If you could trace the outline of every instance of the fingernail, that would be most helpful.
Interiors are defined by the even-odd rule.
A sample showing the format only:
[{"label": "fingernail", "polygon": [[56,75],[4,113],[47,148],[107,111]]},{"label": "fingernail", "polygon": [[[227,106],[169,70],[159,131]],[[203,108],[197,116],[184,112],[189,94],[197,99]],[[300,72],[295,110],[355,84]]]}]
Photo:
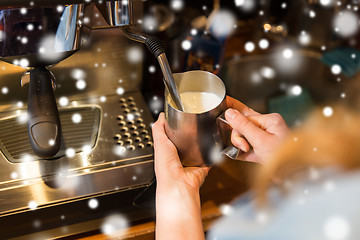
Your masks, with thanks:
[{"label": "fingernail", "polygon": [[243,139],[242,137],[238,136],[234,138],[236,139],[234,140],[236,145],[241,151],[246,152],[247,152],[247,151],[246,147],[241,144],[241,143]]},{"label": "fingernail", "polygon": [[246,152],[247,152],[247,149],[243,146],[241,145],[239,146],[241,151]]},{"label": "fingernail", "polygon": [[227,109],[225,113],[226,117],[231,118],[229,119],[234,119],[238,113],[237,110],[233,109],[229,108],[231,109]]}]

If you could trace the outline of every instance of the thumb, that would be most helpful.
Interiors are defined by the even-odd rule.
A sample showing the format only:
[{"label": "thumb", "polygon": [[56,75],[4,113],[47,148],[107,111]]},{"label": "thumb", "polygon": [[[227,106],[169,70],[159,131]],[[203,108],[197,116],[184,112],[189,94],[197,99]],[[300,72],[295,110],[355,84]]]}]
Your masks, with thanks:
[{"label": "thumb", "polygon": [[161,113],[158,120],[153,124],[152,129],[154,144],[155,166],[155,170],[167,171],[168,166],[178,167],[182,167],[182,166],[178,157],[177,150],[175,146],[168,138],[165,131],[165,118],[163,113]]}]

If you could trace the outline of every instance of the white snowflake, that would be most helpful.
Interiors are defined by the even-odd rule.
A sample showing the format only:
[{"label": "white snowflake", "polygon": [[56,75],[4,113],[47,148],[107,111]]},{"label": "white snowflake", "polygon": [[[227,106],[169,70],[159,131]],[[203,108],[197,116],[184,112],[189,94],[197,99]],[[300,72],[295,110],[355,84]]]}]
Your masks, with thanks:
[{"label": "white snowflake", "polygon": [[290,94],[294,96],[298,96],[301,95],[302,91],[302,87],[298,85],[295,85],[291,86],[289,90]]},{"label": "white snowflake", "polygon": [[101,226],[101,232],[104,234],[114,237],[119,236],[127,232],[128,225],[128,221],[127,220],[123,215],[118,214],[114,214],[105,218],[104,221]]},{"label": "white snowflake", "polygon": [[155,113],[156,111],[157,113],[162,110],[163,106],[163,101],[162,103],[161,99],[156,96],[154,96],[149,102],[149,107],[151,111]]},{"label": "white snowflake", "polygon": [[267,49],[269,46],[269,41],[266,39],[261,39],[259,42],[259,47],[262,49]]},{"label": "white snowflake", "polygon": [[265,78],[269,79],[273,79],[276,75],[276,73],[274,69],[270,67],[265,66],[261,68],[260,71],[261,75]]},{"label": "white snowflake", "polygon": [[89,155],[91,153],[91,149],[92,150],[90,145],[84,145],[82,148],[82,153],[86,155]]},{"label": "white snowflake", "polygon": [[245,46],[245,50],[248,52],[250,52],[254,51],[255,47],[255,44],[253,42],[249,41],[250,42],[246,42],[244,48]]},{"label": "white snowflake", "polygon": [[259,224],[263,224],[267,222],[269,217],[268,218],[268,213],[264,211],[260,211],[258,212],[257,212],[256,216],[256,220]]},{"label": "white snowflake", "polygon": [[21,40],[22,45],[23,44],[27,44],[28,42],[28,38],[26,37],[22,37]]},{"label": "white snowflake", "polygon": [[21,60],[20,58],[19,65],[20,66],[24,68],[27,68],[28,67],[30,63],[28,59],[26,58],[22,58]]},{"label": "white snowflake", "polygon": [[309,13],[309,17],[311,18],[315,18],[316,16],[316,12],[312,10],[310,10]]},{"label": "white snowflake", "polygon": [[121,95],[125,93],[125,89],[121,87],[120,87],[116,89],[116,93],[119,95]]},{"label": "white snowflake", "polygon": [[88,201],[88,205],[90,209],[96,209],[99,205],[99,201],[95,198],[93,198]]},{"label": "white snowflake", "polygon": [[323,115],[326,117],[331,117],[333,114],[333,109],[329,106],[327,106],[323,108]]},{"label": "white snowflake", "polygon": [[67,106],[69,103],[69,101],[67,97],[60,97],[59,102],[60,106]]},{"label": "white snowflake", "polygon": [[340,74],[342,70],[340,65],[337,64],[334,64],[333,66],[332,64],[331,71],[334,75],[336,75]]},{"label": "white snowflake", "polygon": [[99,98],[100,102],[106,102],[106,96],[102,96]]},{"label": "white snowflake", "polygon": [[76,152],[75,153],[75,149],[71,148],[68,148],[66,151],[66,156],[72,158],[70,157],[74,157]]},{"label": "white snowflake", "polygon": [[44,37],[43,37],[41,41],[40,42],[39,52],[40,56],[41,59],[47,61],[58,61],[62,58],[63,54],[62,49],[63,51],[64,47],[61,41],[57,41],[55,35],[48,35]]},{"label": "white snowflake", "polygon": [[156,69],[157,68],[153,65],[149,66],[149,72],[151,73],[155,73]]},{"label": "white snowflake", "polygon": [[219,206],[220,210],[220,212],[224,215],[228,215],[232,214],[234,210],[232,206],[228,204],[223,204]]},{"label": "white snowflake", "polygon": [[249,12],[254,10],[256,5],[256,1],[254,0],[235,0],[235,5],[241,9],[241,10],[245,12]]},{"label": "white snowflake", "polygon": [[250,79],[251,83],[256,84],[260,84],[262,82],[262,78],[260,74],[256,72],[253,72],[250,77]]},{"label": "white snowflake", "polygon": [[21,161],[24,162],[30,162],[34,160],[34,157],[28,154],[23,154],[21,157]]},{"label": "white snowflake", "polygon": [[36,201],[32,200],[28,202],[28,205],[29,209],[34,210],[38,207],[38,203]]},{"label": "white snowflake", "polygon": [[324,6],[329,6],[333,4],[333,0],[320,0],[320,4]]},{"label": "white snowflake", "polygon": [[290,59],[292,58],[294,54],[292,49],[286,48],[288,49],[284,49],[282,53],[282,56],[286,59]]},{"label": "white snowflake", "polygon": [[33,227],[36,228],[40,228],[41,226],[41,221],[38,219],[37,219],[33,221]]},{"label": "white snowflake", "polygon": [[55,144],[55,140],[53,139],[49,139],[48,144],[50,145],[48,146],[53,146]]},{"label": "white snowflake", "polygon": [[195,29],[191,29],[190,34],[194,36],[197,35],[198,31]]},{"label": "white snowflake", "polygon": [[245,2],[245,0],[235,0],[235,5],[239,7],[239,6],[243,6]]},{"label": "white snowflake", "polygon": [[19,176],[17,172],[12,172],[11,175],[11,179],[17,179]]},{"label": "white snowflake", "polygon": [[127,58],[130,63],[138,63],[142,61],[143,57],[143,52],[141,48],[137,47],[130,47],[127,52]]},{"label": "white snowflake", "polygon": [[28,119],[28,115],[27,112],[24,112],[20,114],[17,116],[17,119],[18,123],[23,124],[27,123]]},{"label": "white snowflake", "polygon": [[214,35],[218,37],[225,37],[231,34],[234,30],[233,26],[234,26],[236,22],[236,18],[235,17],[230,11],[224,10],[218,10],[209,20],[209,25]]},{"label": "white snowflake", "polygon": [[151,32],[155,30],[156,30],[156,29],[158,25],[158,23],[156,19],[152,16],[145,16],[143,20],[143,26],[147,31]]},{"label": "white snowflake", "polygon": [[85,24],[89,24],[90,22],[90,18],[86,17],[85,16],[83,20]]},{"label": "white snowflake", "polygon": [[320,174],[319,170],[313,167],[312,166],[309,170],[309,176],[310,180],[315,181],[319,179],[320,178]]},{"label": "white snowflake", "polygon": [[339,240],[348,239],[351,230],[350,227],[349,223],[344,217],[340,216],[334,216],[329,218],[325,221],[323,230],[326,237],[330,240]]},{"label": "white snowflake", "polygon": [[81,122],[82,121],[82,117],[81,114],[77,113],[76,113],[72,115],[72,119],[73,123],[76,123],[77,124]]},{"label": "white snowflake", "polygon": [[182,41],[181,45],[183,50],[185,50],[186,51],[191,49],[192,45],[190,41],[189,40],[186,40]]},{"label": "white snowflake", "polygon": [[210,159],[211,163],[219,165],[223,162],[225,158],[223,154],[221,153],[221,149],[219,147],[215,146],[211,149],[210,150]]},{"label": "white snowflake", "polygon": [[86,88],[86,84],[85,80],[81,79],[80,79],[76,81],[76,88],[80,90],[82,90]]},{"label": "white snowflake", "polygon": [[353,12],[354,11],[347,10],[342,12],[335,16],[333,25],[335,29],[337,29],[336,33],[341,36],[344,37],[348,37],[352,36],[356,33],[357,33],[359,26],[359,19],[358,15]]},{"label": "white snowflake", "polygon": [[20,13],[23,15],[27,14],[27,9],[23,7],[23,8],[20,9]]},{"label": "white snowflake", "polygon": [[1,91],[3,94],[7,94],[9,91],[10,90],[6,87],[2,87]]},{"label": "white snowflake", "polygon": [[304,45],[308,45],[309,44],[311,40],[311,36],[307,33],[304,31],[302,31],[299,37],[299,40],[300,44]]},{"label": "white snowflake", "polygon": [[113,153],[116,155],[121,156],[125,154],[126,150],[127,149],[123,146],[115,146],[113,149]]},{"label": "white snowflake", "polygon": [[127,120],[131,121],[135,119],[135,115],[130,113],[126,115],[128,116],[127,117],[126,116]]},{"label": "white snowflake", "polygon": [[60,5],[59,4],[56,8],[58,12],[61,12],[59,13],[63,12],[64,8],[64,6]]},{"label": "white snowflake", "polygon": [[334,190],[335,189],[335,185],[333,181],[329,180],[328,180],[324,182],[324,190],[328,192],[330,192]]},{"label": "white snowflake", "polygon": [[171,0],[170,5],[173,10],[178,11],[182,9],[183,9],[184,5],[184,1],[182,0]]}]

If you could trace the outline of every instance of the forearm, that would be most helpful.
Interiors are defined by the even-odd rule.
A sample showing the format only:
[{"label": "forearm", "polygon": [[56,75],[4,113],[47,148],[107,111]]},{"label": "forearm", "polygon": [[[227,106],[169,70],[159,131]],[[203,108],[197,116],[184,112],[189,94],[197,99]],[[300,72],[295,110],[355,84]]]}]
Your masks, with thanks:
[{"label": "forearm", "polygon": [[195,240],[203,240],[205,237],[201,217],[201,206],[199,192],[195,190],[180,187],[171,189],[167,188],[158,187],[156,197],[156,240],[163,240],[175,239],[184,240],[188,239]]}]

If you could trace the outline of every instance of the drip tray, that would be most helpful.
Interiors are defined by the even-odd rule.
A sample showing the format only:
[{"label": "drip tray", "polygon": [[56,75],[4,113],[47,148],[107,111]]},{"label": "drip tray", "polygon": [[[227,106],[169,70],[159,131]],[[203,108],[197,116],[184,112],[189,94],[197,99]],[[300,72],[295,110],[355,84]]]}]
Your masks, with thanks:
[{"label": "drip tray", "polygon": [[[47,238],[51,238],[98,229],[104,217],[118,212],[130,219],[140,219],[144,217],[144,210],[134,205],[133,201],[151,182],[154,178],[153,163],[153,145],[150,128],[153,121],[151,114],[140,92],[137,91],[120,95],[108,95],[102,98],[97,97],[73,100],[68,107],[59,109],[62,132],[62,142],[61,149],[55,159],[49,160],[42,160],[34,154],[31,148],[27,131],[26,115],[20,114],[25,110],[16,108],[10,111],[1,113],[0,124],[0,146],[2,153],[0,157],[0,213],[1,239],[24,236],[22,239],[40,239],[46,234]],[[95,209],[89,207],[89,199],[97,199],[99,207]]]},{"label": "drip tray", "polygon": [[[68,154],[74,154],[84,150],[84,146],[89,149],[91,149],[95,146],[99,131],[101,111],[98,107],[92,106],[87,107],[78,107],[74,108],[60,109],[59,112],[62,130],[62,139],[60,149],[58,153],[53,158],[59,158],[65,156],[68,150]],[[28,161],[41,160],[38,156],[33,153],[28,136],[26,114],[15,116],[0,120],[0,147],[7,160],[13,163],[19,163]]]}]

